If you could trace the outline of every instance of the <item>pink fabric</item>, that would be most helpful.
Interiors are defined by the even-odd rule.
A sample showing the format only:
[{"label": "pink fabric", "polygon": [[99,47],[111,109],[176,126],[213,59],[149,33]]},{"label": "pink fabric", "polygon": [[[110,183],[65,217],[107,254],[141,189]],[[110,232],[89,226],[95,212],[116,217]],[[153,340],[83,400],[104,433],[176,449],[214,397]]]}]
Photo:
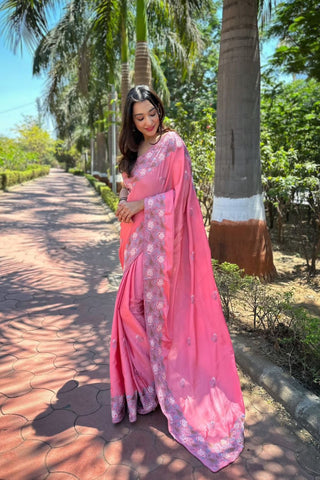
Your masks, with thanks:
[{"label": "pink fabric", "polygon": [[124,181],[130,192],[128,200],[144,199],[145,210],[134,217],[134,223],[121,225],[120,258],[124,271],[116,302],[111,341],[110,368],[113,423],[122,421],[127,408],[130,421],[135,421],[138,413],[147,413],[156,408],[158,402],[168,421],[169,430],[174,437],[213,471],[217,471],[237,458],[243,447],[244,406],[230,338],[223,315],[219,296],[213,276],[209,248],[199,204],[193,187],[189,154],[181,138],[174,132],[169,132],[145,154],[138,158],[132,177],[124,176]]}]

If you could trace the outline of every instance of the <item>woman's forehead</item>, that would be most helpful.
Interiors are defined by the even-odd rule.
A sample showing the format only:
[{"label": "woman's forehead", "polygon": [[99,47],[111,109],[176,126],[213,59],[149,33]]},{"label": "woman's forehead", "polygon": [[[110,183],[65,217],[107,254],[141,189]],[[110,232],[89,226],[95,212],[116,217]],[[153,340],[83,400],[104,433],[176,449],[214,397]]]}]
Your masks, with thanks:
[{"label": "woman's forehead", "polygon": [[134,116],[139,115],[143,115],[148,113],[155,108],[153,104],[148,100],[144,100],[144,101],[134,103],[133,108],[133,114]]}]

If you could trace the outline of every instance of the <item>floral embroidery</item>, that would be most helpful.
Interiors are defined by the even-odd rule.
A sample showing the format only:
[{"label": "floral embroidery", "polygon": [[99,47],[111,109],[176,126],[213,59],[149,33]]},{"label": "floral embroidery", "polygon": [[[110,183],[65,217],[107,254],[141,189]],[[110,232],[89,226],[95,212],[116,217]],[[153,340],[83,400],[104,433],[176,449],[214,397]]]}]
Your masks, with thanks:
[{"label": "floral embroidery", "polygon": [[219,292],[215,291],[211,293],[213,294],[211,295],[214,300],[217,300],[218,298],[218,293]]},{"label": "floral embroidery", "polygon": [[125,249],[124,254],[124,271],[126,271],[142,251],[143,244],[142,233],[141,233],[143,229],[143,224],[141,224],[131,236]]},{"label": "floral embroidery", "polygon": [[211,338],[212,342],[216,343],[217,341],[217,334],[215,333],[214,332],[211,336]]},{"label": "floral embroidery", "polygon": [[135,422],[137,418],[137,413],[142,414],[146,414],[152,411],[157,407],[158,403],[154,385],[149,385],[148,387],[143,389],[142,392],[135,392],[131,395],[123,395],[112,397],[111,405],[111,409],[112,419],[113,423],[117,423],[121,422],[125,415],[125,407],[127,404],[129,419],[130,422]]}]

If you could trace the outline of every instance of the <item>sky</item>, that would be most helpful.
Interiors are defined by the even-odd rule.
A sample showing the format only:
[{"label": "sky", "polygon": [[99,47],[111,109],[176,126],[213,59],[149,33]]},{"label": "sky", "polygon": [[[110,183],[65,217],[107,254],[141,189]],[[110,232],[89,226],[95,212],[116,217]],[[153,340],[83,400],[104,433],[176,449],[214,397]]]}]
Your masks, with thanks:
[{"label": "sky", "polygon": [[[36,99],[42,97],[45,90],[45,78],[32,77],[32,57],[25,51],[22,58],[20,54],[14,55],[4,43],[0,35],[0,54],[1,64],[0,87],[0,135],[12,137],[15,135],[13,130],[16,125],[23,122],[23,115],[29,115],[37,117],[37,108]],[[45,127],[52,130],[52,125],[48,124]]]}]

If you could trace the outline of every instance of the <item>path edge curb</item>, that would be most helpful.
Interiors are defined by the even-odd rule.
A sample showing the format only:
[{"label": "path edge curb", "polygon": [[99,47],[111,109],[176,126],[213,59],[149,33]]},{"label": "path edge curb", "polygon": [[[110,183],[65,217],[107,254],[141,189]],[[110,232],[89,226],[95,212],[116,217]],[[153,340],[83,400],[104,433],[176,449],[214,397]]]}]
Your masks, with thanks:
[{"label": "path edge curb", "polygon": [[261,386],[292,415],[294,419],[310,433],[316,440],[320,441],[320,398],[305,388],[296,380],[279,367],[274,364],[264,356],[257,354],[252,346],[252,341],[239,334],[232,333],[231,337],[233,344],[236,360],[240,368]]}]

